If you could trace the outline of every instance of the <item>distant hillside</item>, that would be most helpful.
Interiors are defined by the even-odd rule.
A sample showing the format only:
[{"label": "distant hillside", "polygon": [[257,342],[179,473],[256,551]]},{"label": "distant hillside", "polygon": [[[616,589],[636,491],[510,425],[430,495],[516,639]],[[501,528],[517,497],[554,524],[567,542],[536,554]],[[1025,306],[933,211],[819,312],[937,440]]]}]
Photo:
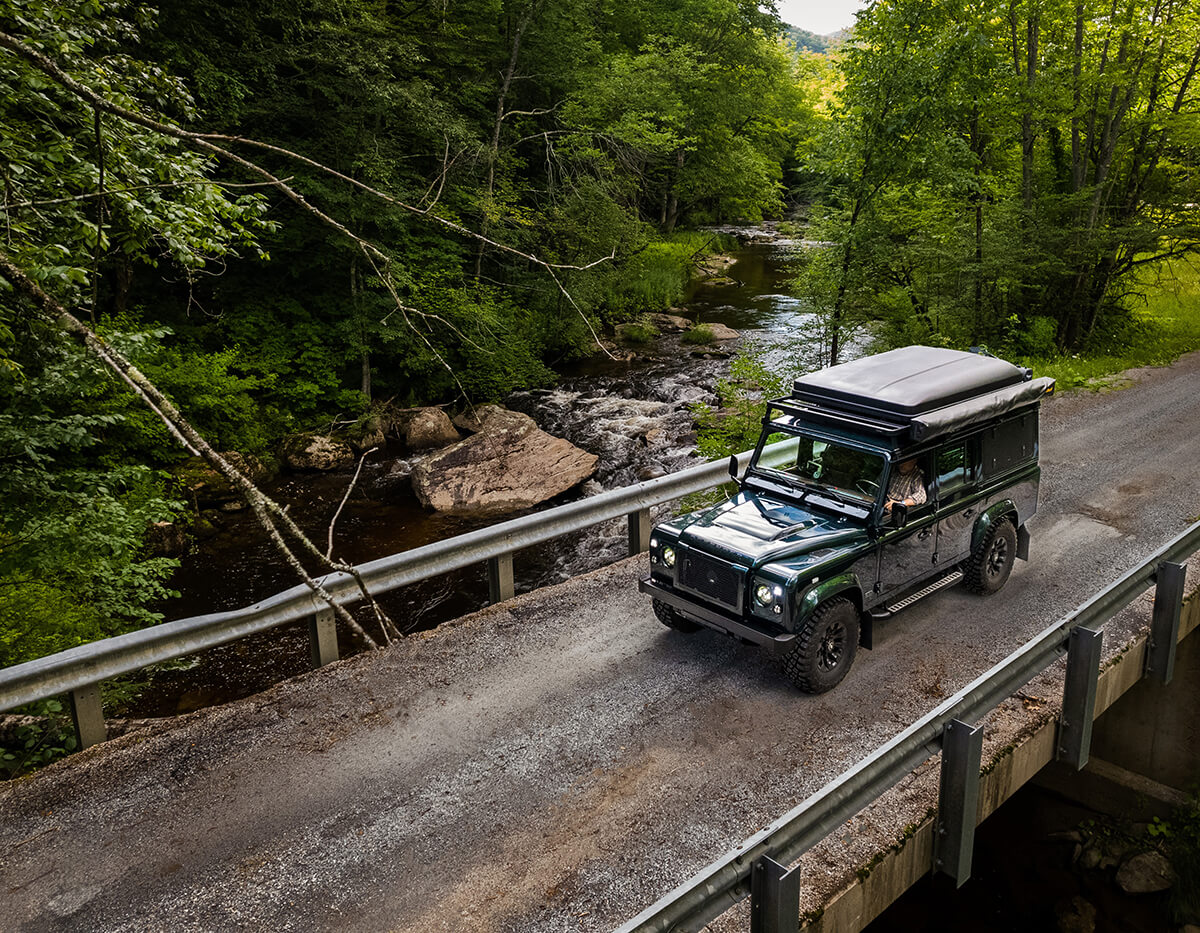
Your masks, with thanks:
[{"label": "distant hillside", "polygon": [[785,34],[795,45],[798,49],[819,53],[823,53],[827,51],[830,45],[830,39],[788,24],[785,28]]},{"label": "distant hillside", "polygon": [[819,35],[801,28],[785,24],[784,32],[788,39],[793,42],[797,49],[822,54],[849,40],[853,33],[853,27],[848,27],[827,35]]}]

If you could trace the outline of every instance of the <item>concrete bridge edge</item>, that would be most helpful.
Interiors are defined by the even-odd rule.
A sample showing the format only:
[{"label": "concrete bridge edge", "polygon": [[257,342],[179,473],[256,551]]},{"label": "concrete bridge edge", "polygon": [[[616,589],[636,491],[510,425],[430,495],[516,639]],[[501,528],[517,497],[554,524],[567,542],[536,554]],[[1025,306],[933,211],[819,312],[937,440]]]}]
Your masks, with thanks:
[{"label": "concrete bridge edge", "polygon": [[[855,878],[827,898],[825,905],[800,917],[800,928],[811,933],[858,933],[888,907],[899,896],[931,870],[936,815],[931,809],[921,819],[905,828],[897,841],[866,865],[858,867]],[[1018,742],[1001,748],[982,766],[977,824],[982,822],[1024,785],[1055,760],[1058,720],[1058,708],[1049,711],[1042,721],[1030,728]],[[1143,680],[1148,638],[1144,633],[1128,644],[1125,649],[1105,663],[1099,677],[1094,718],[1098,718],[1125,694]],[[1179,629],[1180,643],[1200,625],[1200,588],[1194,585],[1184,602]]]}]

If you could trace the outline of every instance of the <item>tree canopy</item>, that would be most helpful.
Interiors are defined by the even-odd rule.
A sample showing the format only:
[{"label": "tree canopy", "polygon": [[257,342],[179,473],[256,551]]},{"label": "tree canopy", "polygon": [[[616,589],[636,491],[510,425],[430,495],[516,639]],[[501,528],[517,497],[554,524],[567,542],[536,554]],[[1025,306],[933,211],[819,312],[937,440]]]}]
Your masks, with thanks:
[{"label": "tree canopy", "polygon": [[1180,2],[1079,2],[933,3],[921,0],[873,4],[863,15],[841,65],[844,87],[822,148],[830,193],[820,235],[838,245],[810,263],[803,282],[835,324],[882,320],[895,343],[937,340],[1008,345],[1017,350],[1078,350],[1111,332],[1128,313],[1135,268],[1196,250],[1195,79],[1200,57],[1200,25],[1195,8]]}]

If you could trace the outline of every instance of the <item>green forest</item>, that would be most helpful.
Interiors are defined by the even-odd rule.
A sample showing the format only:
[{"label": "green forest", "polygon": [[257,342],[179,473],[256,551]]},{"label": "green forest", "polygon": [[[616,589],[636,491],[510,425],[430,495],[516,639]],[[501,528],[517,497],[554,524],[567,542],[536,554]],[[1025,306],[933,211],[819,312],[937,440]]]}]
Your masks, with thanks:
[{"label": "green forest", "polygon": [[4,210],[0,282],[0,667],[156,621],[148,607],[167,593],[174,560],[150,555],[147,528],[189,515],[175,475],[193,452],[235,451],[268,459],[289,434],[368,417],[379,405],[476,404],[554,381],[556,365],[590,354],[615,325],[673,306],[710,241],[702,226],[782,217],[802,207],[806,237],[825,244],[797,255],[794,288],[818,316],[819,361],[837,362],[852,339],[880,349],[912,343],[972,347],[1083,374],[1088,360],[1160,362],[1200,344],[1190,259],[1200,245],[1196,68],[1200,67],[1200,18],[1184,0],[1010,0],[992,3],[880,0],[864,10],[851,34],[830,43],[784,25],[770,5],[746,0],[360,0],[165,0],[153,7],[110,0],[0,0],[0,157]]}]

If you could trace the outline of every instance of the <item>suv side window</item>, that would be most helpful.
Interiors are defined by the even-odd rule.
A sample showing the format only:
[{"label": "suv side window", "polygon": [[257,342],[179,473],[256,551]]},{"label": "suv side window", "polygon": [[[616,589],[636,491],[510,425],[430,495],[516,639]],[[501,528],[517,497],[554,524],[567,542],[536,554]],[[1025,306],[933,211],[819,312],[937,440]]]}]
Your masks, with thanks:
[{"label": "suv side window", "polygon": [[967,484],[968,474],[967,448],[965,443],[959,443],[941,448],[937,453],[936,466],[938,497],[941,504],[948,504],[960,497]]}]

